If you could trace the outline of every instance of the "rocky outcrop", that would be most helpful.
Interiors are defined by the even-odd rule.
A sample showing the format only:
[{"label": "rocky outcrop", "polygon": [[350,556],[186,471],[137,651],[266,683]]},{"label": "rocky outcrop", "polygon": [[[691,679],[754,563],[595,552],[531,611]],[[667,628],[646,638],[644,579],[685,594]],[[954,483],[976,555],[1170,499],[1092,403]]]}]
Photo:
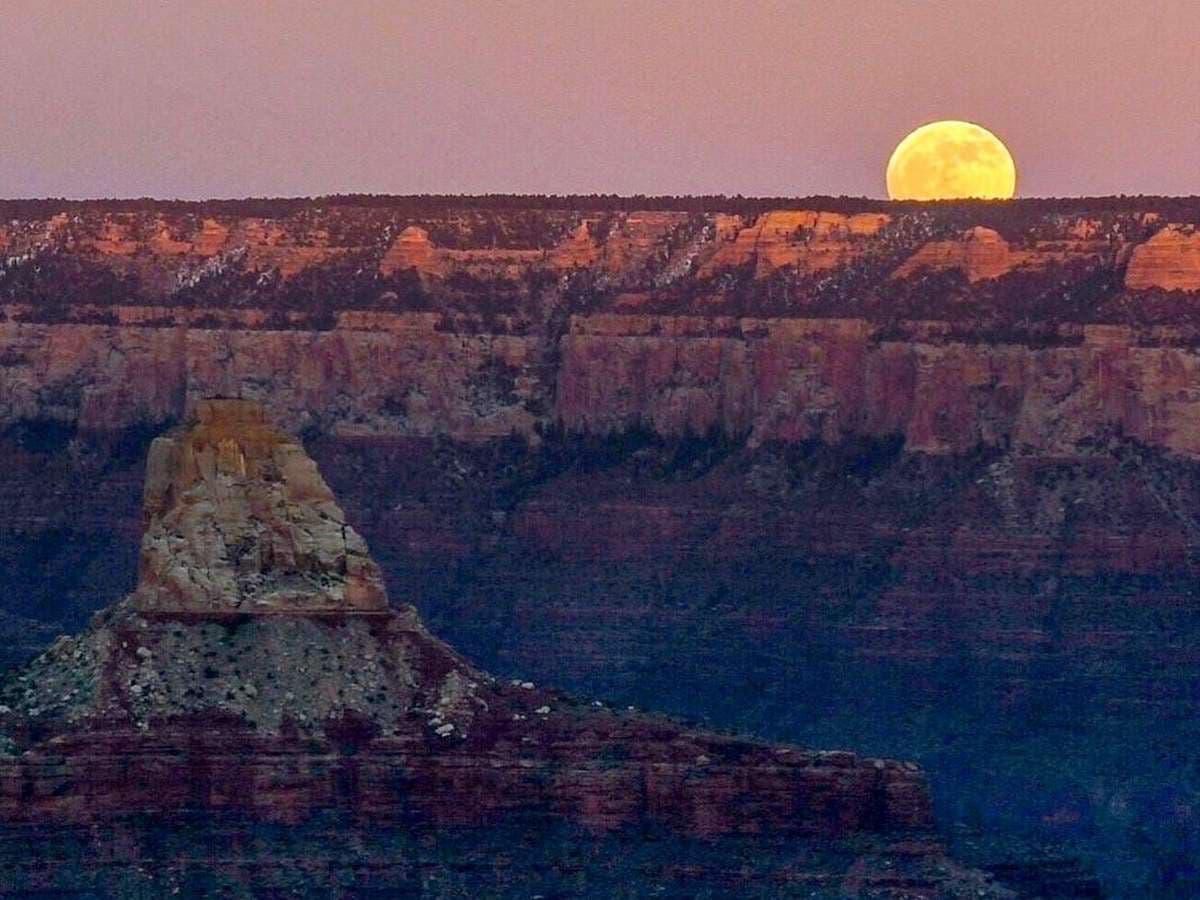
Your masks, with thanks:
[{"label": "rocky outcrop", "polygon": [[690,217],[686,213],[643,211],[620,217],[602,242],[602,263],[604,271],[612,276],[623,279],[635,278],[647,269],[655,270],[678,250],[670,241],[678,230],[686,228]]},{"label": "rocky outcrop", "polygon": [[253,328],[166,328],[135,323],[128,326],[31,326],[2,322],[8,365],[0,368],[0,417],[9,422],[41,416],[61,398],[63,418],[73,418],[85,428],[109,428],[130,422],[177,420],[190,413],[202,396],[241,396],[263,401],[278,419],[297,431],[310,424],[364,434],[447,432],[467,438],[532,432],[536,418],[531,411],[535,400],[546,397],[548,385],[535,367],[538,344],[526,336],[481,334],[461,335],[436,327],[441,319],[420,314],[366,314],[350,312],[343,315],[346,327],[324,332],[266,331]]},{"label": "rocky outcrop", "polygon": [[697,834],[775,831],[829,836],[927,829],[931,823],[929,792],[916,766],[841,752],[823,753],[696,733],[662,720],[590,706],[529,683],[504,684],[474,669],[424,629],[411,607],[389,612],[377,570],[303,450],[266,423],[262,408],[240,401],[205,401],[194,424],[155,442],[148,465],[141,579],[133,597],[106,611],[79,637],[63,638],[4,684],[0,728],[7,755],[0,757],[0,821],[95,822],[119,815],[233,809],[272,821],[298,821],[320,809],[339,808],[379,822],[418,818],[436,824],[486,824],[515,811],[565,817],[602,831],[645,819]]},{"label": "rocky outcrop", "polygon": [[245,263],[251,270],[263,272],[276,271],[284,278],[292,277],[310,267],[331,261],[354,247],[331,247],[329,231],[318,227],[307,229],[297,234],[277,222],[255,218],[239,220],[229,238],[237,246],[246,247]]},{"label": "rocky outcrop", "polygon": [[[320,332],[176,327],[0,324],[7,365],[0,367],[0,421],[51,418],[103,430],[181,418],[205,395],[245,396],[259,400],[295,431],[312,425],[345,434],[418,437],[442,434],[473,442],[519,433],[535,439],[538,428],[555,422],[600,433],[645,422],[668,436],[717,428],[758,442],[902,435],[909,450],[945,455],[1016,443],[1031,452],[1066,455],[1098,433],[1118,431],[1145,444],[1191,457],[1200,455],[1200,413],[1193,397],[1200,356],[1189,346],[1149,346],[1129,327],[1096,325],[1064,330],[1064,346],[965,343],[931,329],[918,339],[891,339],[867,320],[714,318],[599,314],[573,317],[562,337],[452,333],[437,315],[345,313],[342,328]],[[542,363],[551,352],[559,359],[556,372]]]},{"label": "rocky outcrop", "polygon": [[400,233],[380,262],[380,272],[385,275],[390,275],[398,271],[414,269],[423,274],[439,274],[442,268],[437,252],[426,230],[416,226],[409,226]]},{"label": "rocky outcrop", "polygon": [[382,576],[357,532],[351,527],[313,463],[296,442],[267,423],[260,405],[242,400],[205,400],[197,405],[197,426],[159,438],[151,445],[144,496],[147,523],[142,545],[139,585],[133,601],[139,612],[210,616],[288,612],[309,614],[381,612],[388,608]]},{"label": "rocky outcrop", "polygon": [[[101,225],[100,235],[91,242],[91,246],[98,252],[104,255],[123,256],[131,256],[142,247],[141,242],[131,239],[129,226],[123,222],[107,219]],[[168,247],[168,251],[174,248]]]},{"label": "rocky outcrop", "polygon": [[1037,240],[1027,247],[1015,249],[994,229],[976,226],[954,240],[934,241],[926,244],[896,270],[891,277],[900,279],[911,278],[923,272],[957,271],[965,275],[969,283],[995,279],[1020,269],[1042,269],[1054,263],[1091,260],[1097,262],[1113,252],[1114,246],[1099,233],[1098,223],[1084,220],[1071,225],[1057,240]]},{"label": "rocky outcrop", "polygon": [[[889,274],[904,280],[921,271],[963,270],[970,283],[993,280],[1018,271],[1040,271],[1075,263],[1084,268],[1124,268],[1127,251],[1159,214],[1133,209],[1097,216],[1031,216],[1026,229],[980,223],[964,228],[952,210],[924,214],[901,210],[845,212],[819,208],[762,210],[752,214],[721,209],[692,212],[665,209],[581,211],[504,206],[500,210],[414,206],[407,215],[365,206],[297,207],[293,202],[284,215],[240,215],[204,207],[192,210],[179,206],[135,211],[78,209],[11,221],[0,236],[0,245],[12,259],[65,256],[135,280],[142,304],[171,306],[170,297],[247,273],[277,273],[279,291],[300,274],[348,265],[386,281],[406,270],[452,282],[455,276],[515,283],[587,272],[597,277],[596,286],[650,294],[685,283],[691,290],[721,290],[708,284],[716,275],[747,271],[760,282],[778,273],[805,278],[881,266],[871,279],[886,288]],[[1138,256],[1129,287],[1149,283],[1144,269],[1174,265],[1153,261],[1192,226],[1186,223],[1165,229]],[[395,294],[394,285],[378,284],[374,299],[386,305]],[[1162,284],[1185,277],[1186,262]]]},{"label": "rocky outcrop", "polygon": [[970,282],[995,278],[1007,273],[1019,264],[1020,256],[1014,257],[1009,245],[995,230],[977,227],[970,230],[961,240],[932,242],[926,245],[896,270],[894,278],[907,278],[922,270],[938,271],[955,270],[961,271]]},{"label": "rocky outcrop", "polygon": [[1125,280],[1126,287],[1132,290],[1144,290],[1154,288],[1167,291],[1177,291],[1194,292],[1200,289],[1200,233],[1196,233],[1193,226],[1170,225],[1158,231],[1150,240],[1135,247],[1129,262]]},{"label": "rocky outcrop", "polygon": [[453,248],[436,246],[425,228],[410,225],[401,232],[382,259],[379,271],[385,276],[411,269],[422,275],[445,277],[456,273],[478,278],[521,279],[533,271],[567,272],[594,269],[619,277],[644,267],[661,248],[666,235],[680,217],[667,214],[645,213],[621,218],[602,245],[594,240],[591,230],[594,223],[584,220],[558,242],[548,248]]},{"label": "rocky outcrop", "polygon": [[699,270],[700,277],[707,277],[723,270],[753,264],[756,277],[761,278],[780,268],[795,268],[802,273],[809,274],[835,268],[852,260],[865,246],[863,239],[875,236],[891,219],[884,213],[867,213],[848,216],[842,214],[810,211],[776,211],[762,214],[753,225],[739,230],[731,242],[719,247]]},{"label": "rocky outcrop", "polygon": [[198,233],[189,245],[191,252],[200,257],[207,258],[215,255],[223,249],[229,238],[229,228],[218,221],[210,218],[204,220]]},{"label": "rocky outcrop", "polygon": [[589,223],[585,220],[572,232],[570,236],[556,247],[550,255],[550,262],[553,268],[560,270],[585,269],[594,265],[599,257],[599,249],[592,237]]}]

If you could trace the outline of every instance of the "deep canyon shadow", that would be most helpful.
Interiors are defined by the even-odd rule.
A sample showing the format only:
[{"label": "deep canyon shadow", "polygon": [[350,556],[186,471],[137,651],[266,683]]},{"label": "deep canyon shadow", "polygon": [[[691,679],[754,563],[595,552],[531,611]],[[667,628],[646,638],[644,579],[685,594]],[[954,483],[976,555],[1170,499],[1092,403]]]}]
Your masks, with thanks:
[{"label": "deep canyon shadow", "polygon": [[[600,439],[550,434],[539,448],[514,439],[474,447],[446,441],[352,441],[310,434],[309,447],[384,567],[393,596],[414,601],[434,631],[496,674],[527,678],[619,704],[668,712],[709,726],[819,747],[840,747],[919,761],[930,773],[940,822],[1057,844],[1090,860],[1115,896],[1191,896],[1197,888],[1197,837],[1185,811],[1200,802],[1196,675],[1200,628],[1188,563],[1131,574],[1110,557],[1082,566],[1102,510],[1111,522],[1138,515],[1129,481],[1185,507],[1197,499],[1195,467],[1132,448],[1082,474],[1077,465],[1026,469],[1003,452],[937,459],[905,454],[889,440],[854,445],[747,448],[740,438],[713,434],[668,442],[643,432]],[[37,443],[9,434],[10,455],[25,482],[8,490],[27,515],[22,528],[3,534],[4,644],[10,663],[47,642],[57,627],[79,628],[90,611],[120,596],[135,577],[141,455],[151,430],[121,437],[115,453],[111,438],[72,434]],[[1076,511],[1075,520],[1043,514],[1051,502]]]}]

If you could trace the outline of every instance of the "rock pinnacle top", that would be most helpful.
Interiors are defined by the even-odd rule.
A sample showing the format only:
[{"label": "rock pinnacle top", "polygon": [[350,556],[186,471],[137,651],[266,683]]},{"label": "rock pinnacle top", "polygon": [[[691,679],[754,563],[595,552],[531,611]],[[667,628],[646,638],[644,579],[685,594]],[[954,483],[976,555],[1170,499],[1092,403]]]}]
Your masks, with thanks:
[{"label": "rock pinnacle top", "polygon": [[213,399],[199,402],[194,421],[154,440],[149,453],[143,502],[145,523],[135,604],[142,612],[196,615],[380,613],[388,608],[382,576],[360,535],[351,527],[313,461],[291,436],[271,425],[261,405],[247,400]]}]

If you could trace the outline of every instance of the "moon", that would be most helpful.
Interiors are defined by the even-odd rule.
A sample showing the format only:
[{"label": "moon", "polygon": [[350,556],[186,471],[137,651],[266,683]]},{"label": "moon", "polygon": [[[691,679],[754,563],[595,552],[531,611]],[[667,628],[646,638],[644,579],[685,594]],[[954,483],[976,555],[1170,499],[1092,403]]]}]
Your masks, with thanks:
[{"label": "moon", "polygon": [[891,156],[886,169],[887,194],[894,200],[1011,199],[1016,191],[1016,166],[1010,153],[1001,140],[982,126],[965,121],[945,120],[924,125],[913,131],[898,144]]}]

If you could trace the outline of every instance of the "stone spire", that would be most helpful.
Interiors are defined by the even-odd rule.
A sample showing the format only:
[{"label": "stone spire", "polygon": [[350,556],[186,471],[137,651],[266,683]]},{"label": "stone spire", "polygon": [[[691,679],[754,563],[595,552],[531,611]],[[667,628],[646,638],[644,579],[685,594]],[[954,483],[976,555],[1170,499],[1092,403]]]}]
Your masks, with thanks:
[{"label": "stone spire", "polygon": [[145,523],[135,604],[143,612],[197,615],[262,614],[325,614],[381,612],[388,608],[382,575],[361,537],[348,523],[313,461],[293,438],[270,424],[261,405],[247,400],[216,399],[199,402],[195,422],[154,440],[148,458],[144,497]]}]

